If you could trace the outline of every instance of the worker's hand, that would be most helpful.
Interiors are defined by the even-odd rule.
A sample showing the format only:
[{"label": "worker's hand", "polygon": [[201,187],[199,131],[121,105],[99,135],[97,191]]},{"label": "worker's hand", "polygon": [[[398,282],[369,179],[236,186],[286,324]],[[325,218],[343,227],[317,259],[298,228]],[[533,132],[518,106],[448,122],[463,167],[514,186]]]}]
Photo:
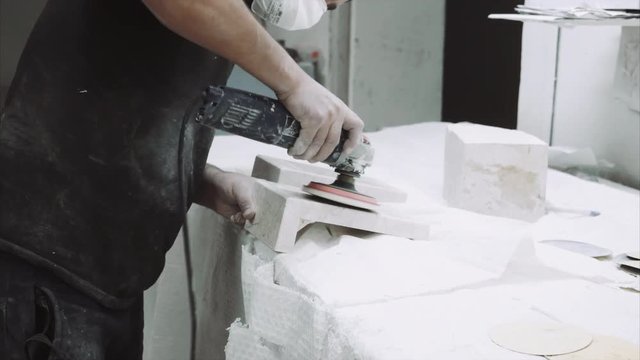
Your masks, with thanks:
[{"label": "worker's hand", "polygon": [[204,172],[204,177],[201,192],[196,200],[196,202],[213,210],[237,224],[242,225],[247,221],[253,222],[256,214],[256,208],[253,193],[255,184],[255,180],[247,176],[235,173],[223,171],[213,166],[207,165]]},{"label": "worker's hand", "polygon": [[286,92],[278,94],[278,98],[301,124],[301,131],[298,139],[288,152],[290,156],[312,162],[323,161],[331,155],[339,141],[343,129],[349,131],[349,137],[344,146],[344,151],[350,153],[361,141],[364,124],[362,120],[337,97],[310,77],[304,76],[296,85]]}]

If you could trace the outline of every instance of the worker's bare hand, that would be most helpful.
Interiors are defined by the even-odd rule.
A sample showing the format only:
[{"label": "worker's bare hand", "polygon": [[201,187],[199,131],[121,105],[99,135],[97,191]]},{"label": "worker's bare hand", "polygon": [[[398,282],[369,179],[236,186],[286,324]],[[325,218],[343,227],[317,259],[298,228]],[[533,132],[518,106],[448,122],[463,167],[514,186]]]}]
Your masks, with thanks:
[{"label": "worker's bare hand", "polygon": [[324,160],[329,157],[339,142],[341,134],[343,129],[349,132],[349,137],[343,149],[348,153],[361,142],[362,133],[364,125],[363,121],[337,97],[310,77],[306,76],[289,91],[278,95],[280,100],[301,124],[301,132],[295,144],[289,149],[288,154],[296,158],[315,162]]},{"label": "worker's bare hand", "polygon": [[237,224],[242,225],[247,221],[253,222],[256,214],[256,208],[253,194],[255,182],[251,177],[235,173],[223,171],[212,166],[208,165],[205,169],[201,193],[196,202],[211,209],[222,215]]}]

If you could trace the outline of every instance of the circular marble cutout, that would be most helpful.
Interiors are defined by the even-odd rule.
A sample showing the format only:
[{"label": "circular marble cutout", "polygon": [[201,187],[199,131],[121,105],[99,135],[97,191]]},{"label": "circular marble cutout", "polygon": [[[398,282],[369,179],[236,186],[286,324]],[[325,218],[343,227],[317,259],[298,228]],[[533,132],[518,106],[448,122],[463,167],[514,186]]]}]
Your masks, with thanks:
[{"label": "circular marble cutout", "polygon": [[492,341],[498,345],[507,349],[520,353],[545,356],[565,354],[577,351],[586,348],[592,341],[592,336],[584,331],[574,327],[558,323],[541,323],[517,322],[500,325],[490,330],[489,335]]},{"label": "circular marble cutout", "polygon": [[539,242],[542,243],[552,245],[563,249],[569,251],[587,256],[595,258],[608,256],[612,254],[611,250],[594,245],[588,243],[570,240],[544,240]]}]

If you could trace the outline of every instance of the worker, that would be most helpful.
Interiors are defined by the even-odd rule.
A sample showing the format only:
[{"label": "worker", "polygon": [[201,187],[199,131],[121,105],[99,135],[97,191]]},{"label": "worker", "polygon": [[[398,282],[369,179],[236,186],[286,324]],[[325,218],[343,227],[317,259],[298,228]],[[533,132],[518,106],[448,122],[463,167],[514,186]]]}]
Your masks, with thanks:
[{"label": "worker", "polygon": [[[325,159],[336,146],[342,129],[349,131],[347,151],[359,143],[364,122],[340,100],[306,74],[266,32],[251,12],[278,26],[293,30],[312,27],[327,9],[340,5],[345,0],[258,0],[248,5],[241,0],[48,0],[30,35],[5,100],[0,120],[0,356],[1,360],[46,359],[86,360],[103,359],[142,359],[143,291],[154,283],[164,267],[164,255],[174,242],[184,217],[178,169],[178,147],[183,115],[190,102],[208,85],[224,85],[234,62],[273,89],[279,99],[302,124],[301,135],[288,154],[313,162]],[[252,179],[205,165],[213,135],[211,131],[191,122],[186,127],[183,153],[184,175],[187,201],[200,203],[239,223],[252,220],[257,210],[252,198]]]}]

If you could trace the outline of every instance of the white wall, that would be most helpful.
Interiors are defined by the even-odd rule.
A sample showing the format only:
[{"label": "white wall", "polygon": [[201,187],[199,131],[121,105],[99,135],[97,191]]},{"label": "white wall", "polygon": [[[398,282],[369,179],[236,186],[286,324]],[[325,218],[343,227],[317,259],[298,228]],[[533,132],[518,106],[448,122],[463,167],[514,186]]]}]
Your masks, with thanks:
[{"label": "white wall", "polygon": [[350,100],[352,107],[367,122],[367,130],[375,130],[388,126],[429,121],[440,121],[441,116],[445,7],[445,0],[405,0],[399,1],[377,0],[353,1],[351,58],[352,66]]},{"label": "white wall", "polygon": [[[525,24],[523,29],[522,62],[518,122],[518,128],[531,133],[557,146],[588,147],[594,151],[597,157],[611,162],[616,166],[610,175],[612,179],[640,189],[640,116],[629,96],[621,96],[621,92],[630,95],[633,87],[638,88],[638,39],[640,35],[640,28],[630,28],[622,37],[622,28],[611,26],[593,26],[562,28],[558,50],[557,79],[554,108],[553,97],[556,46],[558,37],[558,27],[541,24]],[[626,58],[625,64],[619,63],[620,44],[624,42],[624,47],[632,50]],[[552,1],[536,1],[537,4],[552,6]],[[600,5],[607,5],[605,1],[599,1]]]}]

